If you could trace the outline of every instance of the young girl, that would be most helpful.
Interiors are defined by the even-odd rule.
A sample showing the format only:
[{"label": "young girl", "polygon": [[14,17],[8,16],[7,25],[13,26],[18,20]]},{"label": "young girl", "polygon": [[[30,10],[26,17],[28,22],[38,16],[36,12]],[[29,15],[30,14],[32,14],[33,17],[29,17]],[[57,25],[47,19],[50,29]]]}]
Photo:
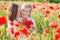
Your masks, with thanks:
[{"label": "young girl", "polygon": [[[12,31],[13,33],[12,34],[14,33],[14,31],[17,31],[14,29],[15,25],[13,25],[13,24],[18,22],[17,19],[20,16],[20,6],[17,5],[17,4],[13,3],[9,7],[8,11],[7,11],[7,16],[9,17],[7,18],[7,23],[8,25],[7,25],[8,26],[6,30],[7,30],[7,33],[10,33],[11,34],[11,29],[13,29],[14,31]],[[10,35],[13,36],[13,35]]]},{"label": "young girl", "polygon": [[[23,21],[21,20],[26,19],[33,22],[33,24],[31,28],[27,28],[29,29],[29,34],[34,33],[32,32],[36,31],[36,27],[34,19],[33,18],[32,19],[30,15],[32,10],[32,6],[29,4],[24,4],[23,6],[22,4],[21,11],[21,17],[17,18],[18,21]],[[22,40],[25,40],[23,37]],[[23,34],[23,36],[24,36],[24,35]],[[29,35],[28,34],[28,36],[29,36]],[[20,39],[21,39],[21,38],[20,37]],[[27,40],[28,40],[28,39],[27,38]]]}]

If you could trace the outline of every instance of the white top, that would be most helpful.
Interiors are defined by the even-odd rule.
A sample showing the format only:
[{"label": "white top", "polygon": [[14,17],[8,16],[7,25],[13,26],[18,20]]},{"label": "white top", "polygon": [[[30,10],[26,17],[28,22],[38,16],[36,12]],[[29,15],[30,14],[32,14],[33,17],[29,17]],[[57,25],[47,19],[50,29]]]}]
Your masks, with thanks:
[{"label": "white top", "polygon": [[[11,22],[8,18],[7,21],[8,28],[10,28],[14,26],[16,25],[13,25],[13,26],[9,23]],[[17,23],[17,21],[15,20],[12,22]]]}]

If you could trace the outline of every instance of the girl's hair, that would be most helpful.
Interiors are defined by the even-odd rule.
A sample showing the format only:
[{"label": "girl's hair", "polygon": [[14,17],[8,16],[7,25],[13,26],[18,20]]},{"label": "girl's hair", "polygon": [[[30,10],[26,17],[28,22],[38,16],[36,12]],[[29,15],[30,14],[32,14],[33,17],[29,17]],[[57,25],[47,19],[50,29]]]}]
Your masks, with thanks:
[{"label": "girl's hair", "polygon": [[14,3],[13,3],[10,9],[11,10],[10,14],[11,12],[11,17],[10,15],[9,20],[13,21],[14,19],[15,21],[18,10],[18,5]]},{"label": "girl's hair", "polygon": [[[30,8],[30,14],[32,10],[32,6],[29,4],[23,4],[21,8],[21,9],[26,8]],[[30,16],[30,15],[29,14],[29,16]]]},{"label": "girl's hair", "polygon": [[23,5],[22,5],[21,9],[26,8],[30,8],[30,13],[32,10],[32,6],[29,4],[25,4]]}]

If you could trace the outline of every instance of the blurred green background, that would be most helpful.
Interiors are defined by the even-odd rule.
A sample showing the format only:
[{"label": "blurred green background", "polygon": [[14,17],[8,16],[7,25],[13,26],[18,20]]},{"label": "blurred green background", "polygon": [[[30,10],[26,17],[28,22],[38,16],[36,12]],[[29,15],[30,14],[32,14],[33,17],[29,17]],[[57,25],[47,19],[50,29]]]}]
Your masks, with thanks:
[{"label": "blurred green background", "polygon": [[34,2],[45,2],[56,3],[60,3],[60,0],[0,0],[1,1],[24,1],[29,2],[27,1]]}]

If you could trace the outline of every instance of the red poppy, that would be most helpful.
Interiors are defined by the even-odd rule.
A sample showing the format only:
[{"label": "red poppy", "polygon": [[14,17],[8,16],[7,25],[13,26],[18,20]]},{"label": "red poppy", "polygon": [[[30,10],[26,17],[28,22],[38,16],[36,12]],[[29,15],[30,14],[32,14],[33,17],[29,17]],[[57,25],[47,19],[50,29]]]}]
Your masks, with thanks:
[{"label": "red poppy", "polygon": [[23,28],[21,31],[23,34],[28,35],[28,33],[29,33],[27,28]]},{"label": "red poppy", "polygon": [[49,14],[51,12],[47,10],[46,13],[47,14]]},{"label": "red poppy", "polygon": [[19,32],[15,32],[14,37],[16,37],[20,35],[20,33]]},{"label": "red poppy", "polygon": [[51,12],[47,10],[45,16],[46,17],[48,17],[50,13]]},{"label": "red poppy", "polygon": [[55,36],[55,40],[58,40],[60,38],[60,34],[58,33],[56,33]]},{"label": "red poppy", "polygon": [[49,25],[50,28],[57,28],[58,24],[57,21],[54,20],[50,22]]},{"label": "red poppy", "polygon": [[60,8],[58,7],[54,10],[59,10]]},{"label": "red poppy", "polygon": [[59,20],[60,18],[60,13],[58,16]]},{"label": "red poppy", "polygon": [[34,10],[36,8],[36,4],[33,4],[32,7]]},{"label": "red poppy", "polygon": [[46,29],[45,32],[48,33],[49,31],[50,30]]},{"label": "red poppy", "polygon": [[11,34],[14,34],[14,28],[11,28]]},{"label": "red poppy", "polygon": [[14,22],[10,22],[11,25],[14,25]]},{"label": "red poppy", "polygon": [[16,27],[20,26],[20,23],[14,24],[16,25]]},{"label": "red poppy", "polygon": [[7,10],[6,6],[5,8],[4,6],[4,10]]},{"label": "red poppy", "polygon": [[25,19],[27,20],[22,21],[24,22],[24,26],[25,24],[28,29],[32,27],[30,26],[33,25],[33,22],[29,20]]},{"label": "red poppy", "polygon": [[57,28],[55,36],[55,40],[58,40],[60,37],[60,28]]},{"label": "red poppy", "polygon": [[60,35],[60,28],[59,28],[55,31],[58,32]]},{"label": "red poppy", "polygon": [[53,10],[54,10],[54,7],[53,6],[49,6],[50,9]]},{"label": "red poppy", "polygon": [[7,22],[5,17],[3,16],[1,17],[0,18],[0,25],[6,24],[6,22]]},{"label": "red poppy", "polygon": [[44,36],[46,36],[49,31],[48,29],[45,29],[43,33]]}]

